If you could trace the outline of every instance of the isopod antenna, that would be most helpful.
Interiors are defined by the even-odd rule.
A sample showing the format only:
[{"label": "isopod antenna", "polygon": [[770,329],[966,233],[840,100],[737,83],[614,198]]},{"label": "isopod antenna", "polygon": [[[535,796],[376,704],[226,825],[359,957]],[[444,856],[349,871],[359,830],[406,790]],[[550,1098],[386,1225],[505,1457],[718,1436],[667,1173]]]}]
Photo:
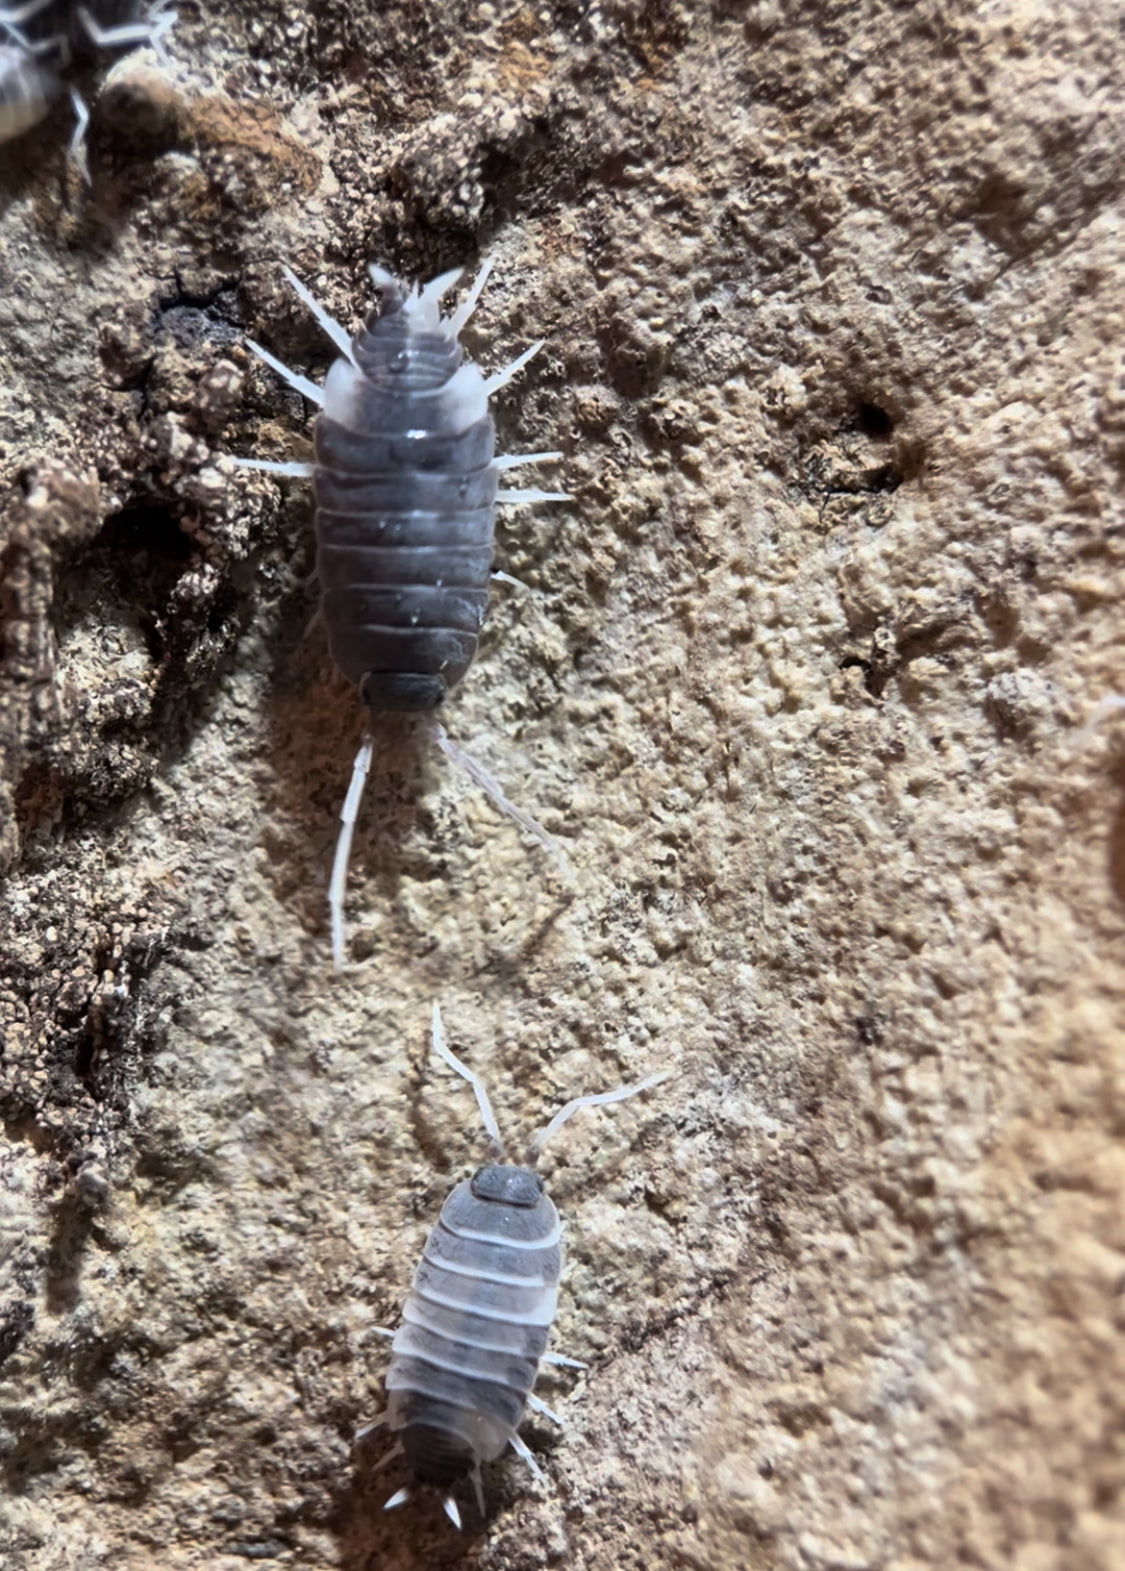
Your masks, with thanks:
[{"label": "isopod antenna", "polygon": [[571,1100],[553,1116],[544,1129],[534,1136],[527,1150],[525,1160],[527,1167],[534,1167],[548,1140],[576,1113],[584,1109],[616,1103],[629,1099],[670,1078],[673,1073],[669,1068],[657,1072],[634,1084],[611,1091],[584,1095]]},{"label": "isopod antenna", "polygon": [[501,1159],[505,1154],[505,1148],[501,1139],[498,1126],[485,1086],[480,1078],[453,1054],[447,1043],[439,1005],[436,1001],[433,1006],[432,1027],[432,1040],[433,1048],[438,1057],[470,1084],[474,1091],[484,1125],[496,1157]]}]

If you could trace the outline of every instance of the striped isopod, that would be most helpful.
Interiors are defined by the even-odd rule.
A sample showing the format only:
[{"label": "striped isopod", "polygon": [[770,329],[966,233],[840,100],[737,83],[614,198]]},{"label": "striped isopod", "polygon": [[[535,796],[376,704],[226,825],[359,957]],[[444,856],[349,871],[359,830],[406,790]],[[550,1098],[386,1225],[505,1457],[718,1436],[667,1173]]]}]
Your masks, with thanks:
[{"label": "striped isopod", "polygon": [[[128,49],[147,44],[164,57],[163,39],[176,21],[176,14],[167,9],[169,0],[146,5],[140,0],[88,0],[84,5],[71,0],[24,0],[24,4],[0,7],[0,30],[8,40],[0,50],[0,144],[15,138],[40,122],[62,89],[61,74],[75,60],[102,50]],[[70,146],[72,156],[80,152],[89,122],[89,111],[73,85],[69,90],[77,121]]]},{"label": "striped isopod", "polygon": [[[565,1105],[532,1141],[523,1166],[505,1162],[497,1124],[483,1082],[449,1050],[437,1004],[433,1011],[433,1048],[439,1057],[472,1085],[496,1160],[456,1186],[443,1205],[438,1224],[429,1236],[396,1332],[386,1378],[387,1406],[359,1435],[383,1424],[399,1437],[382,1464],[401,1454],[416,1483],[442,1489],[444,1509],[456,1526],[462,1525],[452,1486],[470,1476],[483,1513],[481,1463],[497,1459],[510,1444],[541,1481],[544,1475],[517,1430],[527,1406],[562,1423],[531,1391],[541,1361],[583,1367],[575,1361],[545,1352],[555,1317],[562,1258],[562,1223],[534,1166],[547,1140],[578,1110],[628,1099],[669,1077],[667,1070],[615,1091],[578,1097]],[[385,1504],[388,1510],[408,1499],[410,1488],[399,1489]]]},{"label": "striped isopod", "polygon": [[[497,458],[490,396],[510,381],[543,345],[537,342],[503,370],[487,377],[464,357],[458,336],[472,313],[491,269],[486,262],[467,297],[451,316],[442,316],[439,302],[461,275],[461,268],[414,289],[375,265],[369,268],[381,299],[354,339],[326,313],[289,269],[285,276],[340,352],[321,387],[292,371],[252,340],[248,347],[320,409],[314,428],[314,464],[236,460],[244,466],[314,480],[320,609],[333,659],[371,710],[432,714],[468,670],[487,611],[496,504],[568,499],[566,493],[530,489],[499,491],[499,473],[518,465],[562,457],[554,452]],[[374,745],[368,732],[357,756],[345,803],[329,893],[334,964],[343,968],[343,900],[352,835]],[[469,772],[503,809],[563,859],[543,828],[508,801],[495,781],[431,720],[427,729],[444,752]]]}]

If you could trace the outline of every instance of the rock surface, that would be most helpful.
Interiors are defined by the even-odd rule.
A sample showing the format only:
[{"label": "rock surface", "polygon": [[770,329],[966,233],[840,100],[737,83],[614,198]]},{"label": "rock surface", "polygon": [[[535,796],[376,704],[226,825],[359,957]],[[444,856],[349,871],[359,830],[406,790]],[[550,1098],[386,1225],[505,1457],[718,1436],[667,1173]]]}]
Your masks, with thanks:
[{"label": "rock surface", "polygon": [[[66,165],[67,109],[2,155],[0,240],[0,649],[3,1205],[0,1221],[0,1561],[30,1571],[235,1571],[235,1567],[902,1568],[1111,1571],[1125,1563],[1125,721],[1080,728],[1102,695],[1121,689],[1125,530],[1125,48],[1115,7],[1072,3],[457,3],[221,0],[173,33],[171,73],[139,50],[96,78],[88,189]],[[548,347],[498,405],[505,450],[561,446],[572,504],[507,513],[498,555],[529,591],[504,590],[447,724],[568,847],[569,884],[403,723],[384,723],[350,877],[351,969],[337,980],[327,967],[325,872],[362,717],[312,629],[308,488],[232,469],[222,455],[307,453],[306,409],[244,350],[247,333],[317,378],[331,356],[280,274],[288,262],[347,324],[364,312],[369,257],[421,278],[490,254],[497,267],[466,342],[490,369],[542,336]],[[677,1078],[640,1101],[576,1120],[544,1166],[571,1241],[556,1345],[591,1367],[542,1386],[569,1426],[526,1425],[550,1490],[512,1459],[487,1471],[487,1517],[455,1536],[431,1498],[380,1511],[399,1478],[354,1431],[378,1406],[384,1342],[444,1193],[482,1152],[472,1097],[427,1057],[428,1012],[435,997],[517,1144],[569,1096],[674,1065]]]}]

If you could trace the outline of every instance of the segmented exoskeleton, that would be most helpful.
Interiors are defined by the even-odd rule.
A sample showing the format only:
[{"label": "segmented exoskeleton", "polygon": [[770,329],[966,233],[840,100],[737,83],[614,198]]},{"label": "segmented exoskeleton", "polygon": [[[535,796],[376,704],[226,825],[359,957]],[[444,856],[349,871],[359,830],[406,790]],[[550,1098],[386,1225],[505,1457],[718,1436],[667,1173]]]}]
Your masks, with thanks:
[{"label": "segmented exoskeleton", "polygon": [[[627,1100],[668,1077],[668,1070],[616,1091],[579,1097],[566,1104],[532,1141],[523,1166],[505,1162],[498,1129],[484,1085],[446,1046],[439,1007],[433,1011],[433,1048],[439,1057],[472,1085],[496,1160],[453,1189],[425,1246],[393,1345],[386,1381],[387,1408],[360,1432],[360,1437],[382,1424],[398,1434],[398,1441],[379,1466],[401,1454],[417,1483],[441,1488],[444,1508],[456,1527],[462,1524],[452,1488],[471,1477],[482,1513],[481,1463],[498,1458],[509,1444],[543,1482],[544,1475],[517,1431],[527,1405],[561,1424],[562,1420],[531,1393],[540,1362],[586,1367],[545,1350],[555,1317],[562,1260],[562,1223],[534,1166],[547,1140],[578,1110]],[[387,1500],[385,1510],[401,1504],[411,1493],[407,1486]]]},{"label": "segmented exoskeleton", "polygon": [[[85,4],[69,0],[25,0],[22,4],[0,7],[0,36],[4,41],[0,51],[0,144],[13,139],[37,124],[63,89],[62,74],[74,61],[94,55],[98,50],[128,49],[149,44],[163,57],[163,39],[176,21],[176,14],[168,9],[169,0],[146,4],[141,0],[86,0]],[[89,111],[74,86],[69,88],[77,122],[71,141],[72,156],[81,148],[89,121]]]},{"label": "segmented exoskeleton", "polygon": [[[320,409],[314,428],[315,464],[237,461],[272,473],[313,478],[316,504],[317,564],[322,614],[334,660],[371,710],[433,714],[473,661],[487,610],[496,504],[568,499],[566,493],[529,489],[499,491],[498,476],[512,466],[562,457],[556,452],[497,458],[489,397],[513,378],[543,345],[537,342],[505,369],[488,377],[464,357],[458,336],[472,313],[490,270],[485,263],[466,299],[450,317],[441,316],[440,301],[462,274],[459,268],[416,290],[375,265],[370,268],[380,301],[354,339],[330,317],[288,268],[285,276],[340,351],[322,387],[295,373],[251,340],[248,347]],[[335,965],[342,968],[344,939],[342,908],[348,858],[359,802],[373,752],[369,735],[360,748],[341,818],[342,826],[329,894]],[[431,720],[430,735],[520,824],[557,851],[542,827],[510,803],[496,783]]]}]

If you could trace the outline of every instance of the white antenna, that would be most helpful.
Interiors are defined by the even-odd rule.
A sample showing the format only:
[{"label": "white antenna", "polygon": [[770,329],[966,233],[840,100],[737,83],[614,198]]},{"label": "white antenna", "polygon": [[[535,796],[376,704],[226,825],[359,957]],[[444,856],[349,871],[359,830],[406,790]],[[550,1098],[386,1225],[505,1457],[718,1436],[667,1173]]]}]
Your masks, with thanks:
[{"label": "white antenna", "polygon": [[345,950],[344,902],[352,842],[360,803],[373,756],[373,740],[369,732],[365,737],[354,762],[352,776],[340,817],[341,823],[329,888],[329,900],[334,970],[339,973],[345,969]]},{"label": "white antenna", "polygon": [[662,1070],[632,1085],[608,1092],[584,1095],[572,1100],[556,1113],[543,1130],[532,1139],[527,1152],[527,1166],[534,1166],[548,1140],[577,1112],[583,1109],[620,1102],[635,1096],[671,1077],[673,1070]]},{"label": "white antenna", "polygon": [[504,1150],[497,1123],[484,1085],[480,1078],[455,1056],[447,1045],[439,1005],[435,1002],[433,1009],[432,1039],[434,1051],[443,1061],[472,1086],[475,1094],[485,1128],[493,1145],[496,1155],[503,1156]]}]

